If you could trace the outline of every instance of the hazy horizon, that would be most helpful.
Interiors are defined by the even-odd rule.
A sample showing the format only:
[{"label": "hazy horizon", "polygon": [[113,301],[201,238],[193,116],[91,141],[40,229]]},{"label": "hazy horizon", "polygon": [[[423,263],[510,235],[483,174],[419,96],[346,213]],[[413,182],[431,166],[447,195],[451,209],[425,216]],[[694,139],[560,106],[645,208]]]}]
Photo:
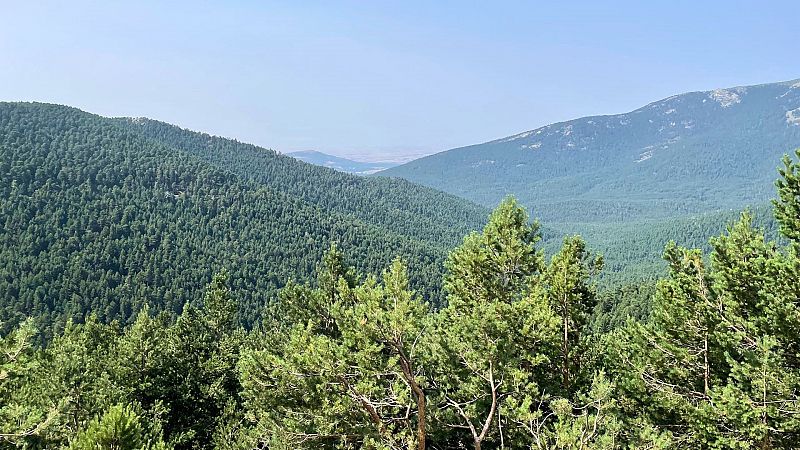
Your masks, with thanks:
[{"label": "hazy horizon", "polygon": [[610,6],[581,1],[557,6],[511,2],[462,6],[413,2],[390,6],[349,1],[335,5],[324,3],[237,2],[215,5],[146,2],[133,5],[92,2],[64,5],[52,1],[35,4],[9,3],[0,32],[0,100],[62,103],[107,116],[143,116],[285,152],[311,150],[361,160],[381,160],[423,155],[503,137],[552,123],[589,115],[623,113],[659,99],[684,92],[797,79],[800,75],[800,60],[790,56],[796,52],[795,21],[800,14],[800,3],[785,1],[766,5],[756,2],[680,2],[661,5],[618,2]]}]

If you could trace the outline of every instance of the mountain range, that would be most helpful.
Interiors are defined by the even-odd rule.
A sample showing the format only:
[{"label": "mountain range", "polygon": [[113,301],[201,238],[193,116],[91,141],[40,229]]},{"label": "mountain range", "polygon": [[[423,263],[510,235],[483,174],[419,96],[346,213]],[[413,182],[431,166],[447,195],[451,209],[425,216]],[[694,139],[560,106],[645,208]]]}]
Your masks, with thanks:
[{"label": "mountain range", "polygon": [[670,97],[622,114],[586,117],[554,124],[484,143],[446,151],[382,171],[379,176],[402,178],[448,192],[487,206],[495,205],[506,195],[513,194],[545,223],[607,223],[672,218],[740,208],[765,203],[773,194],[773,183],[781,156],[800,146],[800,80],[688,93]]},{"label": "mountain range", "polygon": [[544,226],[544,245],[552,252],[564,234],[581,234],[594,249],[606,255],[605,285],[636,283],[664,272],[661,254],[668,241],[707,249],[707,237],[720,234],[747,207],[753,212],[757,224],[773,235],[776,227],[769,202],[775,195],[774,183],[781,157],[800,146],[800,80],[681,94],[648,104],[629,113],[586,117],[541,127],[485,143],[444,151],[381,172],[375,176],[401,178],[435,188],[491,207],[508,195],[515,195]]},{"label": "mountain range", "polygon": [[774,230],[769,206],[780,157],[800,145],[800,80],[671,96],[626,114],[577,119],[426,157],[365,177],[307,163],[267,149],[145,118],[106,118],[65,106],[39,103],[0,103],[0,322],[11,324],[32,313],[51,326],[82,319],[89,310],[102,320],[128,322],[145,305],[176,315],[187,302],[196,301],[214,272],[229,270],[242,323],[257,324],[264,307],[289,280],[307,280],[327,248],[337,243],[357,269],[375,273],[397,256],[409,262],[412,285],[434,304],[441,304],[442,264],[447,252],[484,224],[490,208],[512,193],[542,222],[543,248],[552,254],[565,234],[581,233],[592,248],[606,254],[605,287],[637,284],[664,271],[660,256],[667,240],[700,247],[749,205],[759,226]]}]

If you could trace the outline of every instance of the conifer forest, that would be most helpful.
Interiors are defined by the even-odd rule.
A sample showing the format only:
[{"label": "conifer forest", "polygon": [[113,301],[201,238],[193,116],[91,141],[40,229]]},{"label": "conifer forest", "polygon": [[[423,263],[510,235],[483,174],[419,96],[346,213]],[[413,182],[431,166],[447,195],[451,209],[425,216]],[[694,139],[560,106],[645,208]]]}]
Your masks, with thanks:
[{"label": "conifer forest", "polygon": [[46,0],[0,6],[0,245],[0,450],[763,450],[800,448],[800,82],[796,43],[800,6],[794,2],[629,3],[587,2],[536,3],[358,2],[78,2],[68,5]]}]

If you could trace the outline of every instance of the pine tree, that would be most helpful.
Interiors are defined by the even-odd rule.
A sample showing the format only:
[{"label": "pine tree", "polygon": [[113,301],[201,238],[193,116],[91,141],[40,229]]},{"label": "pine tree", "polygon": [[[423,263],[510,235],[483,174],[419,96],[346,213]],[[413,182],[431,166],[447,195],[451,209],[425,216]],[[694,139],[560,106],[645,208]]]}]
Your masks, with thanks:
[{"label": "pine tree", "polygon": [[259,439],[274,448],[426,448],[428,404],[424,381],[426,354],[424,335],[429,309],[409,288],[406,267],[396,260],[379,280],[369,276],[362,284],[355,284],[355,273],[343,264],[336,249],[332,248],[321,267],[319,288],[293,285],[281,294],[289,318],[298,319],[291,327],[276,329],[282,337],[281,345],[246,352],[241,363],[243,392],[249,416],[261,431]]},{"label": "pine tree", "polygon": [[119,450],[166,450],[167,446],[159,437],[150,438],[138,415],[130,406],[118,404],[109,408],[102,416],[91,421],[86,429],[79,432],[69,446],[69,450],[94,450],[98,449]]},{"label": "pine tree", "polygon": [[204,311],[205,319],[213,333],[215,333],[220,340],[227,334],[231,333],[236,329],[238,324],[236,318],[236,304],[233,299],[229,286],[229,275],[227,271],[223,271],[213,276],[212,281],[206,290],[203,307]]},{"label": "pine tree", "polygon": [[[775,215],[780,225],[781,233],[795,243],[800,243],[800,164],[792,159],[786,154],[783,159],[784,167],[778,170],[781,176],[776,182],[778,190],[778,199],[773,201],[775,208]],[[795,156],[800,160],[800,149],[795,151]]]},{"label": "pine tree", "polygon": [[28,319],[11,332],[0,339],[0,447],[7,445],[23,447],[37,441],[47,433],[47,428],[54,423],[64,405],[59,402],[53,404],[37,392],[28,389],[35,363],[33,339],[37,333],[32,320]]},{"label": "pine tree", "polygon": [[[570,398],[570,393],[579,390],[581,381],[589,381],[592,375],[584,373],[584,364],[589,352],[587,341],[587,327],[590,316],[597,302],[596,289],[590,280],[602,270],[603,262],[602,256],[589,254],[583,239],[578,236],[566,237],[560,250],[552,259],[544,274],[541,287],[555,313],[560,319],[561,324],[559,352],[558,357],[561,375],[561,385],[564,395]],[[574,386],[577,382],[579,386]]]},{"label": "pine tree", "polygon": [[547,305],[531,293],[543,266],[541,252],[534,247],[538,239],[538,225],[529,223],[526,212],[510,197],[499,205],[491,215],[481,234],[474,233],[464,239],[464,243],[450,254],[446,264],[445,288],[449,305],[439,314],[436,388],[444,409],[442,422],[452,427],[450,439],[470,443],[477,450],[490,441],[492,446],[504,445],[510,431],[509,419],[524,421],[532,403],[542,395],[542,368],[547,360],[549,346],[554,342],[557,321]]},{"label": "pine tree", "polygon": [[800,312],[797,302],[796,258],[791,250],[781,254],[773,243],[766,241],[761,231],[753,229],[751,216],[746,213],[724,235],[712,240],[711,269],[707,267],[700,252],[669,246],[665,254],[671,269],[669,278],[661,282],[650,324],[634,327],[629,339],[632,344],[623,354],[622,365],[636,370],[627,377],[627,397],[641,399],[639,408],[643,408],[657,426],[669,431],[690,448],[796,448],[800,441],[800,396],[800,376],[797,353]]},{"label": "pine tree", "polygon": [[173,326],[169,327],[164,358],[168,365],[167,377],[163,382],[166,391],[161,395],[169,410],[167,425],[171,431],[167,438],[176,443],[176,448],[186,448],[198,442],[208,446],[224,411],[231,402],[236,402],[240,388],[236,366],[244,336],[243,332],[235,326],[235,304],[227,284],[226,274],[217,274],[208,286],[202,309],[188,303]]}]

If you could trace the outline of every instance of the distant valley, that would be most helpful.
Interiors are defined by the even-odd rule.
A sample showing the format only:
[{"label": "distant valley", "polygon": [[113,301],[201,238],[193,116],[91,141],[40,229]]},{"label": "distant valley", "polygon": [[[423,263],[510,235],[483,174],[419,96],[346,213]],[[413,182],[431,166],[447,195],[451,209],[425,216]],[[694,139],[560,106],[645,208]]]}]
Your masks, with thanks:
[{"label": "distant valley", "polygon": [[359,161],[331,155],[316,151],[299,151],[286,153],[289,156],[308,163],[337,170],[343,172],[361,175],[367,175],[376,173],[381,171],[402,164],[398,161],[387,161],[367,162]]}]

